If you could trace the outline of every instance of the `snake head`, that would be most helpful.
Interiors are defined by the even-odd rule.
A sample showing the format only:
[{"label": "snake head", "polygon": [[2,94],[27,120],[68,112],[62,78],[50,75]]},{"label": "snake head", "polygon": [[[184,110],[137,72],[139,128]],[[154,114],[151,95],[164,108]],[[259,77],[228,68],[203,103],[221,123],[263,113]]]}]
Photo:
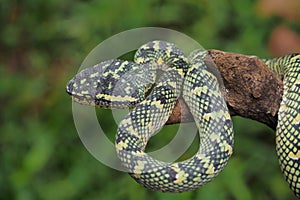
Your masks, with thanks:
[{"label": "snake head", "polygon": [[67,84],[66,88],[66,92],[71,95],[72,99],[76,102],[82,104],[95,105],[97,91],[102,78],[103,80],[103,74],[106,68],[110,65],[112,61],[106,61],[94,66],[90,68],[87,68],[81,71],[72,78]]},{"label": "snake head", "polygon": [[103,108],[123,108],[132,107],[145,98],[145,94],[152,85],[155,79],[155,74],[151,67],[127,61],[117,60],[112,60],[108,61],[105,61],[94,66],[83,70],[77,74],[67,83],[66,90],[72,97],[73,100],[81,104],[94,105]]}]

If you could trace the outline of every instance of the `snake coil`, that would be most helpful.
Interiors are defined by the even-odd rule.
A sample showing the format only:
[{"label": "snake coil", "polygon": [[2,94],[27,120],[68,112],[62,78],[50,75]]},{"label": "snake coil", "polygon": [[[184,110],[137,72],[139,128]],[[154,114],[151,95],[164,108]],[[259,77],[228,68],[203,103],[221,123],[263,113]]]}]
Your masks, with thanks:
[{"label": "snake coil", "polygon": [[[151,41],[141,46],[137,51],[133,62],[116,59],[102,62],[77,74],[67,85],[67,92],[72,96],[73,100],[82,104],[94,105],[104,108],[121,108],[134,107],[132,111],[121,121],[118,127],[115,143],[117,154],[122,163],[134,179],[147,188],[168,192],[181,192],[195,189],[207,183],[217,176],[227,163],[232,153],[233,145],[233,137],[232,122],[224,99],[221,94],[217,78],[210,72],[204,61],[207,51],[195,50],[187,57],[176,45],[163,41]],[[300,134],[300,99],[299,95],[300,79],[300,57],[297,53],[289,56],[269,60],[265,60],[266,64],[284,80],[284,94],[279,113],[278,127],[276,133],[276,146],[282,171],[295,194],[299,197],[300,193],[300,172],[299,168],[300,154],[299,146]],[[172,111],[179,96],[183,97],[193,116],[200,135],[200,144],[198,152],[190,159],[176,163],[169,163],[156,160],[144,152],[149,139],[164,125]],[[163,71],[161,76],[157,78],[157,70]],[[152,92],[148,91],[153,87]]]}]

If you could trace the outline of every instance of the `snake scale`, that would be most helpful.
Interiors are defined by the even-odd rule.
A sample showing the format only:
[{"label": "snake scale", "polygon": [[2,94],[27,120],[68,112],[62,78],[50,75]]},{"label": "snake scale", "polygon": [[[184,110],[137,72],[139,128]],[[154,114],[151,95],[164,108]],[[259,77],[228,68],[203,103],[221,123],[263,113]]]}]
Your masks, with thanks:
[{"label": "snake scale", "polygon": [[[233,145],[233,133],[232,122],[216,76],[209,70],[204,61],[207,52],[203,50],[195,50],[188,57],[174,44],[163,41],[151,41],[141,46],[135,54],[134,62],[116,59],[102,62],[92,67],[82,70],[67,84],[67,92],[71,95],[73,100],[82,104],[92,105],[104,108],[134,108],[118,125],[115,143],[117,154],[121,162],[135,180],[146,188],[168,192],[181,192],[195,189],[207,183],[217,176],[227,163],[232,153]],[[300,172],[299,168],[300,160],[300,110],[300,55],[294,54],[283,57],[263,61],[276,73],[284,79],[284,92],[278,116],[278,124],[276,134],[276,147],[281,168],[291,188],[298,197],[300,196]],[[200,144],[197,153],[189,159],[180,162],[170,163],[157,160],[147,154],[145,150],[148,140],[164,125],[172,111],[177,100],[181,95],[193,115],[200,137]],[[158,76],[158,71],[163,73]]]}]

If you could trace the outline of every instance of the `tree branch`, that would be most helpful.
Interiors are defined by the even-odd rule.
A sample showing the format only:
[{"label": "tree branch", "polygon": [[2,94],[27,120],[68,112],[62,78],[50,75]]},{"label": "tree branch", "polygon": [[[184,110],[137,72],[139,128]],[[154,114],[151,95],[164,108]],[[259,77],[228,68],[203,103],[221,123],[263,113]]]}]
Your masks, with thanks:
[{"label": "tree branch", "polygon": [[[208,54],[214,62],[219,70],[225,86],[224,96],[231,115],[237,115],[252,119],[263,123],[274,129],[276,128],[277,120],[277,114],[281,101],[283,90],[283,84],[281,79],[272,71],[266,66],[264,62],[257,57],[253,56],[247,56],[239,54],[220,51],[218,50],[209,50]],[[173,124],[181,122],[190,122],[194,120],[190,113],[188,108],[183,99],[180,98],[175,107],[172,114],[166,124]]]}]

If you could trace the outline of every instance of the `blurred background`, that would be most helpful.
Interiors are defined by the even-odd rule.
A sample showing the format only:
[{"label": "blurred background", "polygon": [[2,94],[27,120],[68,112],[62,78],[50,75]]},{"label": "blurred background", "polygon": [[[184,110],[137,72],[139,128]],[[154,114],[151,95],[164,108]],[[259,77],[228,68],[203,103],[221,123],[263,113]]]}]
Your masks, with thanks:
[{"label": "blurred background", "polygon": [[[72,117],[71,100],[65,91],[66,82],[74,76],[86,55],[98,44],[112,35],[129,29],[147,26],[155,26],[173,29],[186,34],[196,40],[207,49],[216,49],[266,57],[272,57],[300,51],[300,0],[189,0],[185,1],[173,0],[130,0],[126,1],[106,0],[93,1],[89,0],[22,0],[0,0],[0,53],[0,167],[0,199],[18,199],[22,200],[41,199],[109,199],[126,200],[145,199],[149,200],[232,199],[244,200],[253,199],[295,199],[281,173],[275,151],[275,133],[264,124],[234,116],[235,138],[234,154],[224,171],[213,181],[195,191],[178,194],[172,194],[150,191],[139,185],[125,173],[114,170],[100,163],[83,146],[78,136]],[[116,128],[114,122],[107,121],[105,125],[112,127],[107,134],[113,141]],[[170,136],[163,134],[156,143],[164,143]],[[108,112],[98,109],[98,113]]]}]

